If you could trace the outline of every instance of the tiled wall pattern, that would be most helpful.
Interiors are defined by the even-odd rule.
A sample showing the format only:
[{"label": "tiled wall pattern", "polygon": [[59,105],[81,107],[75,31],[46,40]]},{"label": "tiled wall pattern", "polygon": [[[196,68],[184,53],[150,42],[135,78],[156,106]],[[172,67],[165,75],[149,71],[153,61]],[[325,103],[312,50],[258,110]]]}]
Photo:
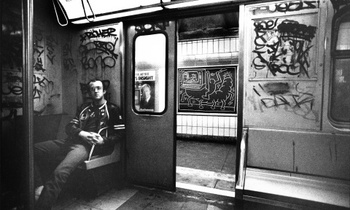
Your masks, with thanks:
[{"label": "tiled wall pattern", "polygon": [[[239,41],[238,37],[221,37],[219,38],[211,38],[192,40],[185,40],[178,42],[178,67],[200,66],[225,65],[238,64]],[[181,113],[177,115],[177,133],[179,134],[224,137],[236,137],[237,129],[237,117],[233,116],[220,116],[211,114],[205,115],[196,115],[188,113],[188,114]]]},{"label": "tiled wall pattern", "polygon": [[239,46],[239,41],[238,37],[226,37],[222,38],[218,38],[204,39],[192,40],[180,41],[178,44],[178,67],[191,66],[199,66],[222,65],[227,65],[238,64]]},{"label": "tiled wall pattern", "polygon": [[225,137],[236,137],[237,129],[237,118],[234,116],[226,116],[204,115],[179,115],[178,113],[177,118],[177,134],[198,135],[210,136]]},{"label": "tiled wall pattern", "polygon": [[227,53],[238,52],[239,50],[239,41],[238,37],[229,37],[225,38],[219,38],[205,39],[197,40],[183,41],[179,42],[178,47],[178,48],[180,55],[199,55],[208,54]]}]

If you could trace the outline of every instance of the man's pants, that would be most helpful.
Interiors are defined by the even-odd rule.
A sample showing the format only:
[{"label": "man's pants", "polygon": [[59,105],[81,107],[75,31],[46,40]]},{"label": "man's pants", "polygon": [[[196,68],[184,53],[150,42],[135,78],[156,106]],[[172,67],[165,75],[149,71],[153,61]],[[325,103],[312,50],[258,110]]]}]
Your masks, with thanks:
[{"label": "man's pants", "polygon": [[90,150],[90,146],[86,144],[81,144],[73,143],[64,139],[59,140],[53,140],[42,142],[35,144],[34,149],[34,162],[35,167],[34,171],[35,179],[35,188],[44,184],[44,188],[36,204],[36,209],[50,209],[56,201],[62,189],[68,178],[71,174],[83,161],[87,159]]}]

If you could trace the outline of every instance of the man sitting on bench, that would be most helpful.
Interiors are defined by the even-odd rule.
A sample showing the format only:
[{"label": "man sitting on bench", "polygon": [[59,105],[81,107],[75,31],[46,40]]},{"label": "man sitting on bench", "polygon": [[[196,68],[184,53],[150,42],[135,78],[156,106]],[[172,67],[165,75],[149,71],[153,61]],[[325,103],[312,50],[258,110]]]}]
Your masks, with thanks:
[{"label": "man sitting on bench", "polygon": [[68,136],[66,139],[52,140],[36,143],[34,147],[35,183],[35,188],[36,210],[49,209],[54,205],[65,183],[74,170],[89,157],[89,154],[93,152],[94,155],[105,155],[109,154],[113,151],[115,142],[122,137],[122,133],[117,131],[124,128],[122,117],[118,107],[105,99],[106,88],[101,80],[93,80],[88,83],[90,95],[92,99],[91,103],[82,105],[78,110],[76,116],[66,125],[66,132]]}]

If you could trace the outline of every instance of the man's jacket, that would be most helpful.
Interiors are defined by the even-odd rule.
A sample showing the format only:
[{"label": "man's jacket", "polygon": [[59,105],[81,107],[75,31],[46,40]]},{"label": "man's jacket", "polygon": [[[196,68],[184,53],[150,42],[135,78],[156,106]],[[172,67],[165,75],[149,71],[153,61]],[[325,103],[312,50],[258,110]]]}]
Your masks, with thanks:
[{"label": "man's jacket", "polygon": [[85,131],[99,133],[102,137],[104,139],[104,143],[100,145],[96,145],[96,147],[94,151],[94,155],[104,154],[108,154],[112,152],[116,141],[123,138],[125,127],[120,110],[116,105],[108,102],[107,102],[99,106],[95,106],[91,103],[85,104],[78,108],[76,115],[67,125],[65,129],[68,136],[69,140],[76,142],[74,143],[88,144],[78,137],[79,132],[83,130]]}]

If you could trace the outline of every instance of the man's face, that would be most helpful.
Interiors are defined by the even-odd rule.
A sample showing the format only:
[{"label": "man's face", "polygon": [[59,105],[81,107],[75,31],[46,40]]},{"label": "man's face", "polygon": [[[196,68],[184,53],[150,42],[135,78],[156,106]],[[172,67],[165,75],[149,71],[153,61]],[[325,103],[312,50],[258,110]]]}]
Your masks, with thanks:
[{"label": "man's face", "polygon": [[105,93],[105,90],[103,90],[103,85],[101,81],[94,81],[96,82],[92,82],[89,84],[90,88],[90,94],[93,100],[98,100],[103,98]]},{"label": "man's face", "polygon": [[146,98],[150,96],[151,92],[150,88],[146,87],[145,87],[143,92]]}]

